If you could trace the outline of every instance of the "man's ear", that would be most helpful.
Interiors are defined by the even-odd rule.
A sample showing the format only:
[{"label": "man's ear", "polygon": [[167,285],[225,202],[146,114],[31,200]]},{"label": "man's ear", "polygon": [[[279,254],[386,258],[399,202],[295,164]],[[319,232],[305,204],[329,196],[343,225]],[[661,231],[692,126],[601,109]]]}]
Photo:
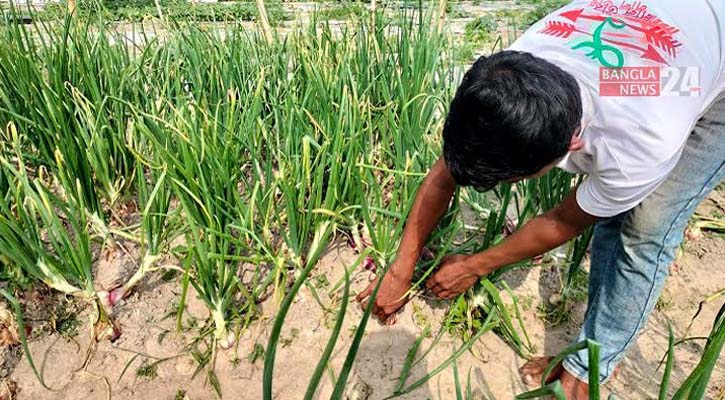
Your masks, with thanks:
[{"label": "man's ear", "polygon": [[579,150],[583,148],[584,144],[584,142],[579,136],[575,135],[573,135],[568,149],[570,152],[574,152]]}]

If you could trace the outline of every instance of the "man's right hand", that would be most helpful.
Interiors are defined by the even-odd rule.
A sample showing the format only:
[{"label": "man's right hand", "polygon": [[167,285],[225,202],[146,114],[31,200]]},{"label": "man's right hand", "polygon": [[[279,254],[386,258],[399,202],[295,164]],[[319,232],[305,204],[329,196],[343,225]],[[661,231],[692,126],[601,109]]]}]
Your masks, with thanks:
[{"label": "man's right hand", "polygon": [[[427,238],[447,210],[455,189],[455,182],[447,168],[442,155],[436,162],[428,173],[417,193],[406,223],[395,260],[383,278],[371,312],[384,324],[394,324],[396,312],[409,300],[406,294],[410,288],[413,271]],[[370,297],[378,281],[377,279],[356,297],[364,309],[368,303],[364,300]]]},{"label": "man's right hand", "polygon": [[[408,301],[407,293],[411,286],[411,278],[402,276],[395,274],[399,270],[394,263],[388,272],[383,276],[381,285],[373,304],[372,313],[383,324],[391,325],[395,323],[397,311],[403,307]],[[364,310],[367,307],[369,299],[377,284],[379,278],[377,278],[368,285],[368,287],[358,294],[356,298]]]}]

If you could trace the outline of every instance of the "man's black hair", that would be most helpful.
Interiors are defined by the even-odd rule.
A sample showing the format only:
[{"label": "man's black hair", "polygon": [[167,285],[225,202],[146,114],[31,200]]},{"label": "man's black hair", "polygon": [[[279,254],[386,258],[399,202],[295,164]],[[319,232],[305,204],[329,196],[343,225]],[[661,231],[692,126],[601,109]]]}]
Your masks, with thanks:
[{"label": "man's black hair", "polygon": [[443,132],[445,162],[457,184],[487,190],[504,180],[531,175],[566,154],[573,134],[579,128],[582,115],[582,106],[579,87],[573,76],[551,63],[525,52],[503,51],[487,57],[480,57],[465,75],[450,106]]}]

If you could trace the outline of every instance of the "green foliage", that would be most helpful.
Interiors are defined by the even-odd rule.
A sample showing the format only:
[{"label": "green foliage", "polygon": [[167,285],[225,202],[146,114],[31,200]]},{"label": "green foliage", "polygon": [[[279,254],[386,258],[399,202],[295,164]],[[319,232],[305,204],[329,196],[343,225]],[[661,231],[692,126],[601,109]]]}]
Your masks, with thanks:
[{"label": "green foliage", "polygon": [[150,380],[154,379],[158,377],[158,363],[149,363],[146,359],[136,370],[136,375],[143,378]]},{"label": "green foliage", "polygon": [[570,2],[569,0],[519,0],[523,3],[529,4],[534,6],[534,8],[524,13],[521,18],[521,24],[523,29],[525,29],[532,25],[547,15]]},{"label": "green foliage", "polygon": [[62,336],[70,339],[75,337],[79,334],[82,323],[79,318],[80,306],[70,299],[65,299],[55,307],[51,321],[55,331]]},{"label": "green foliage", "polygon": [[492,15],[483,15],[485,16],[478,17],[466,24],[464,30],[465,39],[468,41],[482,42],[483,43],[490,41],[492,34],[498,29],[498,23]]},{"label": "green foliage", "polygon": [[491,13],[477,18],[465,24],[464,30],[463,41],[460,47],[457,51],[457,59],[463,62],[471,62],[475,53],[484,53],[488,52],[498,36],[498,26],[499,22]]},{"label": "green foliage", "polygon": [[258,360],[263,360],[264,358],[264,347],[259,343],[255,343],[252,350],[247,356],[247,360],[251,363],[254,364]]},{"label": "green foliage", "polygon": [[[173,252],[183,266],[174,268],[181,276],[182,292],[177,319],[180,328],[190,286],[209,309],[213,320],[187,323],[201,336],[189,347],[200,368],[211,365],[217,347],[229,347],[259,314],[258,304],[270,291],[279,305],[266,347],[258,342],[249,357],[250,363],[264,358],[263,396],[272,397],[275,359],[285,320],[292,303],[335,234],[359,238],[360,259],[345,270],[350,272],[369,255],[383,273],[395,255],[408,211],[424,174],[440,154],[439,133],[459,75],[450,55],[451,40],[405,14],[396,30],[382,13],[353,21],[350,27],[337,35],[328,25],[311,25],[272,43],[231,23],[210,29],[198,24],[164,24],[167,34],[162,41],[138,30],[142,44],[132,45],[107,22],[128,11],[133,20],[156,14],[155,4],[137,1],[129,12],[127,2],[106,3],[103,10],[82,2],[81,14],[27,27],[9,25],[0,32],[0,124],[6,131],[0,142],[0,187],[5,189],[0,207],[0,258],[9,279],[33,278],[61,291],[96,299],[93,283],[94,261],[107,249],[116,250],[115,237],[136,241],[142,253],[138,271],[124,291],[155,269],[159,258]],[[554,173],[537,180],[497,188],[494,200],[466,190],[458,191],[452,207],[427,243],[437,256],[416,266],[416,290],[449,251],[472,252],[488,248],[503,240],[509,230],[558,203],[577,181],[568,174]],[[450,366],[486,332],[496,331],[526,356],[531,350],[517,302],[505,303],[501,291],[511,292],[501,279],[505,271],[529,265],[520,262],[484,279],[475,289],[454,301],[445,327],[466,339],[451,357],[412,384],[407,375],[441,337],[440,332],[430,349],[416,359],[421,343],[409,356],[396,395],[407,394]],[[334,287],[344,290],[328,344],[306,394],[313,397],[340,333],[349,299],[349,276]],[[352,341],[334,387],[334,396],[342,396],[373,309],[370,304],[351,330]],[[565,265],[568,288],[577,289],[588,236],[573,242]],[[464,229],[459,213],[462,200],[485,216],[481,229],[473,234]],[[194,13],[206,6],[163,2],[162,9],[171,21],[178,13]],[[495,25],[489,18],[471,25],[469,34],[481,40]],[[698,393],[712,366],[709,358],[689,390]],[[126,204],[138,205],[138,213],[130,217],[120,212]],[[212,368],[205,375],[217,392],[221,389]],[[136,372],[152,377],[155,362]],[[184,240],[171,250],[168,243],[179,234]],[[189,21],[218,18],[184,14]],[[719,342],[713,341],[708,354],[714,354]]]},{"label": "green foliage", "polygon": [[[208,22],[219,21],[253,21],[257,19],[257,9],[254,2],[244,1],[226,1],[215,3],[196,3],[185,0],[159,0],[162,15],[172,21]],[[115,21],[139,21],[160,16],[154,0],[106,0],[99,3],[97,0],[83,0],[78,3],[78,14],[84,18],[94,17],[102,15],[104,19]],[[63,18],[66,6],[62,4],[49,4],[42,11],[38,12],[36,18],[42,20],[55,20]],[[267,2],[267,12],[271,23],[277,23],[290,18],[278,2]]]},{"label": "green foliage", "polygon": [[343,20],[364,16],[366,7],[357,2],[347,2],[345,3],[335,3],[329,4],[315,12],[315,17],[320,20],[324,21],[333,20]]},{"label": "green foliage", "polygon": [[24,273],[59,291],[69,294],[89,298],[96,297],[93,287],[91,241],[85,209],[82,204],[65,201],[52,193],[40,177],[30,181],[24,163],[14,167],[7,158],[0,158],[0,166],[12,175],[16,181],[12,186],[10,201],[0,203],[0,253],[6,260],[22,269]]}]

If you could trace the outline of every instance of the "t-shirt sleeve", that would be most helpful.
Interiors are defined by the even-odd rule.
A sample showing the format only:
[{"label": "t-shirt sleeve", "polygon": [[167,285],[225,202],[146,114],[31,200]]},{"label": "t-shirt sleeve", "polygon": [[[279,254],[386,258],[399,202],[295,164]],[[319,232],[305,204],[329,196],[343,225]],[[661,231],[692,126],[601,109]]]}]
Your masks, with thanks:
[{"label": "t-shirt sleeve", "polygon": [[594,216],[604,218],[611,217],[627,211],[638,205],[648,196],[665,180],[676,164],[679,157],[679,153],[665,160],[657,161],[645,156],[637,158],[623,149],[612,150],[606,143],[600,143],[597,147],[596,165],[591,173],[580,185],[577,190],[577,202],[583,211]]},{"label": "t-shirt sleeve", "polygon": [[647,196],[653,192],[662,181],[660,180],[653,181],[637,186],[633,186],[623,185],[624,181],[618,181],[614,179],[609,179],[594,175],[589,177],[581,183],[577,190],[577,202],[581,209],[587,213],[596,217],[605,218],[614,216],[627,211],[633,208],[643,201]]}]

